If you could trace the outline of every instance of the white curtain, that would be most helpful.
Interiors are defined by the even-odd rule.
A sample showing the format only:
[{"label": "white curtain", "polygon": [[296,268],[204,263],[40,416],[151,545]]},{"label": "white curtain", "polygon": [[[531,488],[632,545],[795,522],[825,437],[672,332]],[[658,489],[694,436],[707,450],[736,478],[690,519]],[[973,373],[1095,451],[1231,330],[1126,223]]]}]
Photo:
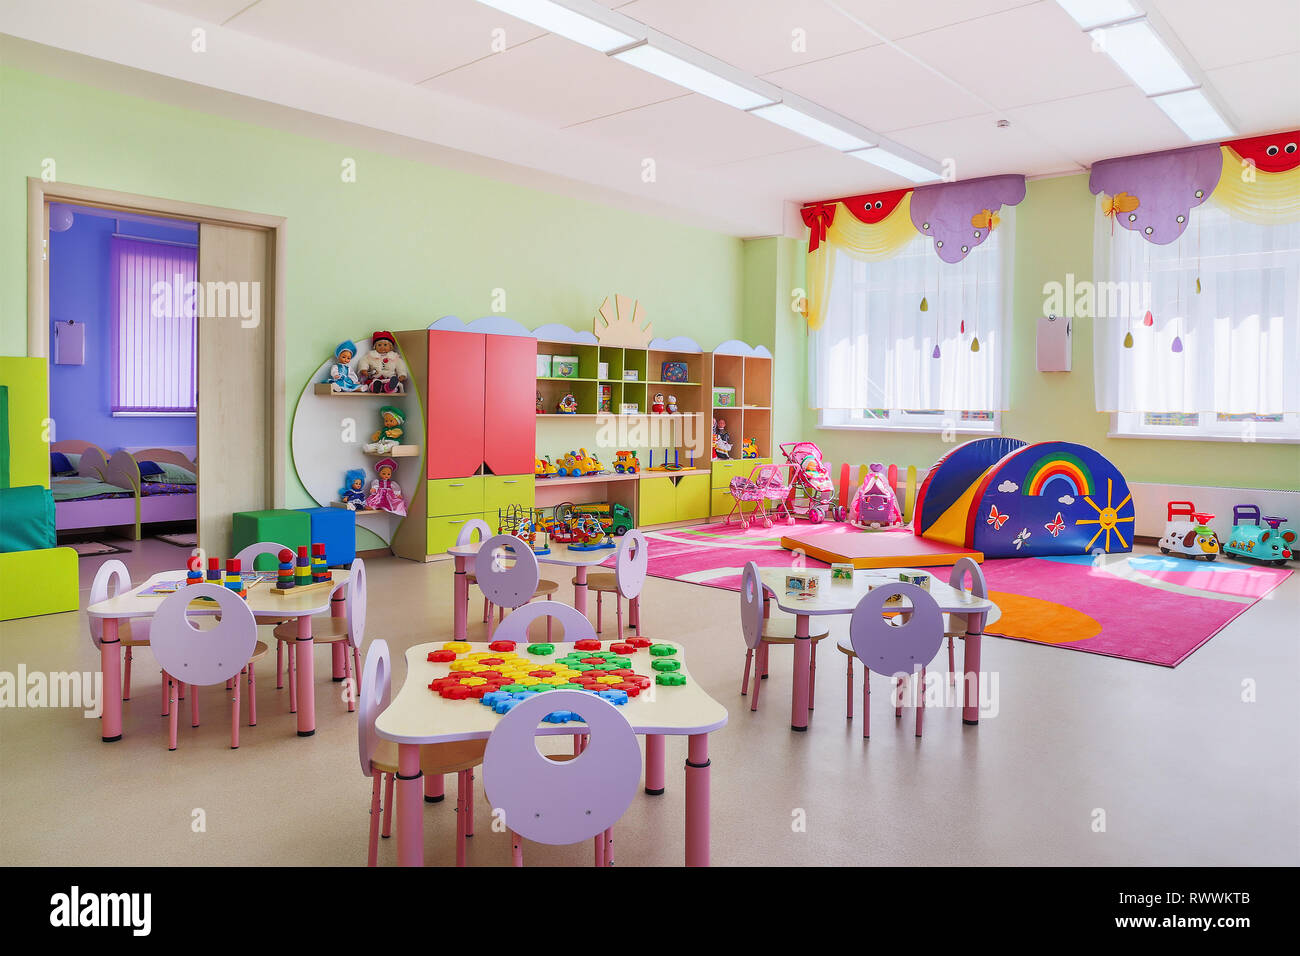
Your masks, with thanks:
[{"label": "white curtain", "polygon": [[[1234,218],[1210,203],[1193,209],[1185,234],[1176,242],[1161,247],[1105,218],[1099,200],[1094,235],[1094,273],[1097,284],[1094,359],[1096,406],[1099,411],[1249,414],[1293,414],[1300,409],[1300,223],[1261,225]],[[1149,309],[1154,324],[1143,323]]]},{"label": "white curtain", "polygon": [[[959,264],[944,263],[934,251],[932,239],[920,235],[893,257],[882,261],[858,261],[844,251],[838,251],[823,326],[813,333],[809,374],[812,405],[820,409],[923,409],[997,411],[1004,409],[1003,362],[1006,345],[1002,329],[1010,281],[1014,210],[1005,206],[999,227]],[[979,352],[970,348],[978,338]],[[924,298],[928,310],[919,309]]]}]

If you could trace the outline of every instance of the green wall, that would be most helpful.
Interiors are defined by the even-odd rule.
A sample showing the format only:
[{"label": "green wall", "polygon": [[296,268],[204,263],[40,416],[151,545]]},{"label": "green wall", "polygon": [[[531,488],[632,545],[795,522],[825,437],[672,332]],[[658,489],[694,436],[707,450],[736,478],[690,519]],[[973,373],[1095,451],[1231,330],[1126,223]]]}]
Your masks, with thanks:
[{"label": "green wall", "polygon": [[[1079,281],[1092,279],[1093,200],[1084,175],[1030,181],[1026,200],[1016,209],[1013,313],[1009,321],[1008,408],[1002,415],[1003,434],[1028,441],[1065,440],[1088,445],[1110,458],[1130,481],[1289,489],[1300,489],[1300,446],[1283,444],[1125,439],[1108,438],[1109,415],[1094,411],[1092,324],[1083,320],[1074,323],[1073,370],[1068,373],[1044,373],[1036,370],[1035,339],[1037,318],[1043,314],[1043,285],[1051,281],[1064,283],[1068,272]],[[777,353],[777,370],[787,384],[782,394],[798,393],[803,437],[815,439],[831,461],[880,462],[928,466],[953,447],[936,434],[908,435],[817,428],[817,412],[807,407],[807,334],[792,337],[790,350]],[[791,271],[792,285],[803,285],[802,265]],[[794,437],[779,429],[780,441]]]},{"label": "green wall", "polygon": [[[658,336],[690,335],[707,348],[742,334],[743,241],[652,217],[460,173],[351,146],[296,135],[26,72],[0,69],[0,352],[26,353],[26,176],[42,176],[42,160],[53,158],[60,181],[287,217],[287,413],[291,420],[300,387],[341,339],[365,336],[375,329],[417,329],[448,313],[470,320],[492,312],[494,289],[506,291],[505,314],[531,328],[551,321],[587,330],[603,298],[618,291],[641,300]],[[308,505],[287,449],[289,506]],[[342,161],[356,159],[356,183],[342,182]]]}]

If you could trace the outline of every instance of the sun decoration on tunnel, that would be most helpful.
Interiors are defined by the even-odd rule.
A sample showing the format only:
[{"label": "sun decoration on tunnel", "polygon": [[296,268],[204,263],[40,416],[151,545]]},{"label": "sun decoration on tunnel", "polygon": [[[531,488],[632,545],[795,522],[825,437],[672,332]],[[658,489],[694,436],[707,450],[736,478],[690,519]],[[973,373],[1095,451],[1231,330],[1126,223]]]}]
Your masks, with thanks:
[{"label": "sun decoration on tunnel", "polygon": [[1075,525],[1098,524],[1099,528],[1097,532],[1083,549],[1085,552],[1090,551],[1097,539],[1105,532],[1104,549],[1108,554],[1111,548],[1110,537],[1113,531],[1121,546],[1127,550],[1129,546],[1118,526],[1122,523],[1131,523],[1135,521],[1135,514],[1125,518],[1119,518],[1119,511],[1132,500],[1131,493],[1117,505],[1112,505],[1113,481],[1107,478],[1107,506],[1102,508],[1088,496],[1083,499],[1098,512],[1098,519],[1076,519]]}]

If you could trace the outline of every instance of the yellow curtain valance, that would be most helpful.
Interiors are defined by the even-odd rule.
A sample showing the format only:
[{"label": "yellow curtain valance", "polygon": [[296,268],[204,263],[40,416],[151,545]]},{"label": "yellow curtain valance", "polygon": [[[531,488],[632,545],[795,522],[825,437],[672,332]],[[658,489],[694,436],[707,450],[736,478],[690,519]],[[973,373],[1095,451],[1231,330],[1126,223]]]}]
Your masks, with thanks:
[{"label": "yellow curtain valance", "polygon": [[1271,172],[1258,168],[1251,160],[1245,159],[1229,146],[1221,147],[1223,159],[1221,176],[1209,200],[1239,219],[1263,225],[1300,222],[1300,166],[1284,171]]},{"label": "yellow curtain valance", "polygon": [[807,257],[807,273],[809,286],[808,307],[809,329],[817,330],[824,320],[824,311],[833,279],[836,254],[841,251],[861,261],[877,261],[892,257],[908,242],[917,236],[918,232],[911,218],[911,191],[902,197],[894,211],[877,224],[863,223],[841,203],[837,203],[833,220],[825,230],[825,237]]}]

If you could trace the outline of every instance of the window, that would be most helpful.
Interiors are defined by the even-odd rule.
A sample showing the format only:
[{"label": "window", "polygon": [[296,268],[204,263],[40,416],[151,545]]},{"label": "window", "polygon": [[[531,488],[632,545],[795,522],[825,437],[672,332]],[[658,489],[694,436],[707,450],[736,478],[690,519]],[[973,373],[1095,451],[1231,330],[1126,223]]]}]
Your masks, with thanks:
[{"label": "window", "polygon": [[936,255],[931,238],[919,236],[891,258],[866,263],[838,251],[823,325],[813,335],[810,351],[810,398],[823,426],[901,431],[999,433],[1003,393],[1002,369],[1004,294],[1009,285],[1007,271],[1013,242],[1010,233],[1013,210],[1004,208],[1002,225],[958,264],[945,263]]},{"label": "window", "polygon": [[110,248],[111,306],[113,310],[113,352],[114,374],[111,412],[116,415],[159,415],[194,414],[196,410],[196,294],[197,252],[194,248],[168,243],[113,237]]},{"label": "window", "polygon": [[[1194,210],[1188,228],[1178,242],[1157,246],[1130,231],[1105,224],[1098,245],[1098,275],[1109,278],[1108,287],[1124,289],[1128,296],[1109,296],[1099,289],[1096,377],[1099,410],[1112,411],[1112,435],[1122,437],[1175,438],[1199,440],[1300,441],[1300,387],[1294,370],[1300,366],[1300,224],[1262,225],[1237,219],[1209,203]],[[1132,303],[1107,315],[1106,300]]]}]

